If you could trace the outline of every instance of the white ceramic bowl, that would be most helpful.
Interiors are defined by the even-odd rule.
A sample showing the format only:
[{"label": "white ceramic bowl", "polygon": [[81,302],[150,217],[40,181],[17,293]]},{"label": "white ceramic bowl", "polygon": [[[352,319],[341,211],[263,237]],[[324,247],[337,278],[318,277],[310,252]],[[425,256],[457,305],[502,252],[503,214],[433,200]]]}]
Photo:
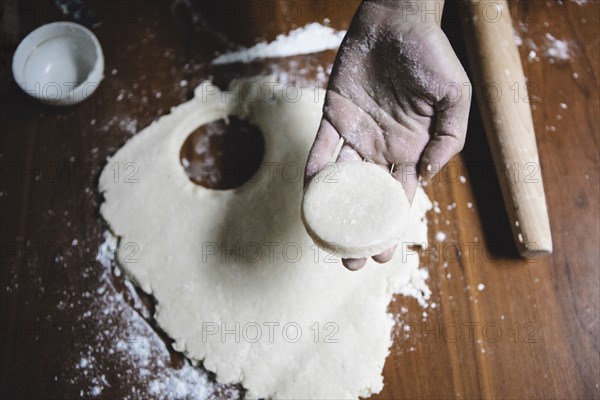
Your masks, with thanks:
[{"label": "white ceramic bowl", "polygon": [[94,92],[103,78],[104,64],[104,59],[100,43],[94,34],[86,28],[78,24],[69,22],[57,22],[44,25],[30,33],[19,45],[14,55],[12,66],[14,78],[18,85],[29,95],[46,103],[56,105],[69,105],[81,102]]}]

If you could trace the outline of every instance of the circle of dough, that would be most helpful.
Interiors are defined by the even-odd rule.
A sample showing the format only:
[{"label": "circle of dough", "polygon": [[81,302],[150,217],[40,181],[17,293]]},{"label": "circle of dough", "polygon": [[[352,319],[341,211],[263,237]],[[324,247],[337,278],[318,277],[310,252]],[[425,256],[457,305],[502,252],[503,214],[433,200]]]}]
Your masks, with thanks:
[{"label": "circle of dough", "polygon": [[407,230],[410,213],[410,204],[400,183],[382,168],[372,163],[352,161],[334,163],[320,171],[310,182],[305,193],[302,206],[303,220],[309,234],[319,247],[343,258],[361,258],[379,254],[397,244]]}]

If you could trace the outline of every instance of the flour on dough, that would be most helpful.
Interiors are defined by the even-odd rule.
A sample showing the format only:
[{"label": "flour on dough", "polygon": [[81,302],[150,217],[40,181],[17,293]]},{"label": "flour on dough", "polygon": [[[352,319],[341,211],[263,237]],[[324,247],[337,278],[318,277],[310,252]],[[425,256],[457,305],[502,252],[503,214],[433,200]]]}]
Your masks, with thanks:
[{"label": "flour on dough", "polygon": [[[174,341],[173,346],[191,359],[199,361],[223,383],[241,383],[247,390],[247,398],[310,399],[367,397],[383,388],[382,370],[391,344],[392,317],[386,311],[392,295],[408,287],[418,279],[419,256],[409,249],[388,264],[368,266],[359,272],[349,272],[334,258],[316,247],[306,232],[300,218],[300,206],[303,193],[303,168],[321,118],[323,92],[304,89],[300,98],[291,100],[284,88],[263,77],[233,82],[228,93],[222,93],[206,81],[196,89],[194,98],[179,106],[132,138],[110,159],[100,178],[99,187],[105,199],[99,210],[119,239],[117,254],[119,263],[144,291],[153,294],[157,301],[156,321]],[[264,166],[251,181],[234,190],[218,191],[197,186],[189,180],[179,160],[180,149],[187,136],[199,126],[232,115],[246,120],[263,131],[265,142]],[[414,203],[407,242],[426,243],[427,231],[424,215],[431,206],[425,193],[419,188]],[[114,175],[115,167],[129,175]]]},{"label": "flour on dough", "polygon": [[360,258],[374,256],[396,245],[407,231],[410,213],[410,203],[400,183],[381,167],[373,163],[356,161],[343,161],[329,164],[311,179],[306,189],[302,204],[302,217],[309,234],[320,247],[343,258]]}]

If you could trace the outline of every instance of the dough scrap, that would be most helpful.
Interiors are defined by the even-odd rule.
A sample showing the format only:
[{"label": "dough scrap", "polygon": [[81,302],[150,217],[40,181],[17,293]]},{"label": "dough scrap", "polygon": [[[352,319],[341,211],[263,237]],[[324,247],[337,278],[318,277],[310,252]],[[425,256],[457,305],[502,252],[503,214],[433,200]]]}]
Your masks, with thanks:
[{"label": "dough scrap", "polygon": [[[324,92],[304,89],[299,100],[292,101],[282,85],[274,84],[275,78],[259,77],[233,82],[225,95],[207,81],[195,89],[195,97],[177,107],[133,137],[109,160],[100,178],[99,189],[105,199],[99,210],[119,239],[117,261],[142,289],[156,298],[156,321],[174,341],[173,347],[215,373],[218,381],[224,383],[241,383],[247,390],[247,398],[310,399],[351,399],[379,392],[383,386],[382,370],[391,344],[391,332],[394,322],[387,309],[393,295],[419,281],[419,255],[406,248],[388,264],[368,267],[359,272],[349,272],[337,260],[315,246],[301,223],[300,209],[303,192],[303,168],[320,122]],[[179,160],[180,147],[190,133],[203,124],[232,115],[260,127],[264,135],[265,149],[263,167],[251,181],[236,189],[220,191],[197,186],[189,180]],[[419,188],[413,206],[407,243],[427,243],[427,227],[424,217],[431,204],[425,193]],[[115,168],[123,173],[116,180]]]},{"label": "dough scrap", "polygon": [[320,248],[344,258],[362,258],[379,254],[397,244],[402,238],[408,228],[410,205],[401,184],[382,168],[372,163],[355,161],[346,161],[331,164],[322,169],[309,183],[304,196],[302,206],[302,216],[308,233]]}]

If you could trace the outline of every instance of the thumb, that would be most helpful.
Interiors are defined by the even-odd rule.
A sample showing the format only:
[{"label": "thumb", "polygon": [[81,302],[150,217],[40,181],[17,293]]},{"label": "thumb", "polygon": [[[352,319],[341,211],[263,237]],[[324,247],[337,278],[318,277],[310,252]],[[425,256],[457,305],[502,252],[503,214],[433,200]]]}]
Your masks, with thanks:
[{"label": "thumb", "polygon": [[[463,149],[465,141],[471,100],[470,95],[460,95],[457,101],[452,102],[445,99],[438,107],[435,117],[435,133],[423,151],[420,162],[419,172],[422,177],[427,180],[431,178],[445,166],[449,161],[453,157]],[[443,102],[451,104],[444,106]]]}]

